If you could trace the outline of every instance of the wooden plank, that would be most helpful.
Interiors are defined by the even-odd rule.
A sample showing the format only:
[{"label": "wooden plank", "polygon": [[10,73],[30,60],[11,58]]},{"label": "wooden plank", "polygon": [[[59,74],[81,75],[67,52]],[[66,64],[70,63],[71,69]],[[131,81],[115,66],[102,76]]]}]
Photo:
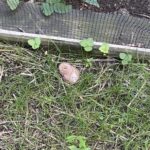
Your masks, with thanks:
[{"label": "wooden plank", "polygon": [[[53,42],[60,44],[63,44],[77,46],[79,47],[80,40],[78,39],[73,39],[60,37],[50,36],[40,34],[26,33],[21,32],[11,31],[0,29],[0,39],[11,41],[20,42],[27,42],[27,40],[32,38],[39,37],[41,38],[43,46],[44,45],[48,45]],[[131,53],[135,55],[137,55],[141,57],[145,57],[150,56],[150,49],[142,48],[141,48],[126,46],[111,44],[109,44],[110,48],[110,54],[114,55],[118,55],[121,52],[126,52]],[[94,48],[97,49],[98,49],[101,44],[102,46],[102,42],[94,42]]]}]

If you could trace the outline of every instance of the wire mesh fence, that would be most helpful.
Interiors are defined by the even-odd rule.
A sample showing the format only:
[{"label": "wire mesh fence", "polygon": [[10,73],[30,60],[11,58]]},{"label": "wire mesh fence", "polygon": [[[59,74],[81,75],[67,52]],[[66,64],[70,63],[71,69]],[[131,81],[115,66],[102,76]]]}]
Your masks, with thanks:
[{"label": "wire mesh fence", "polygon": [[[107,13],[101,12],[94,8],[84,9],[82,8],[87,6],[78,5],[75,5],[74,9],[70,12],[65,14],[58,14],[56,13],[46,18],[41,12],[40,5],[33,3],[24,3],[15,11],[11,11],[4,0],[0,1],[0,2],[0,29],[29,33],[41,34],[72,39],[78,39],[80,40],[84,38],[93,38],[94,41],[112,43],[110,44],[124,45],[143,48],[150,48],[150,19],[146,17],[139,17],[133,16],[126,12],[111,12]],[[69,0],[68,3],[72,3]],[[147,2],[146,0],[144,4]]]}]

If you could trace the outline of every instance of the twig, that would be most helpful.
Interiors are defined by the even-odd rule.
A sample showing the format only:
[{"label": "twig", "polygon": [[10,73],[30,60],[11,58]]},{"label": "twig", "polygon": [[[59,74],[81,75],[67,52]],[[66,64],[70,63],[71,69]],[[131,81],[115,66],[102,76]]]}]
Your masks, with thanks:
[{"label": "twig", "polygon": [[6,132],[2,131],[1,133],[0,131],[0,137],[1,139],[4,134],[8,134],[12,133],[12,131],[8,131]]},{"label": "twig", "polygon": [[0,52],[10,52],[15,50],[12,50],[0,49]]},{"label": "twig", "polygon": [[0,82],[1,82],[4,70],[4,66],[2,66],[4,65],[0,66]]},{"label": "twig", "polygon": [[142,17],[144,17],[150,19],[150,16],[143,14],[135,14]]},{"label": "twig", "polygon": [[18,122],[20,121],[0,121],[0,125],[3,125],[9,123]]}]

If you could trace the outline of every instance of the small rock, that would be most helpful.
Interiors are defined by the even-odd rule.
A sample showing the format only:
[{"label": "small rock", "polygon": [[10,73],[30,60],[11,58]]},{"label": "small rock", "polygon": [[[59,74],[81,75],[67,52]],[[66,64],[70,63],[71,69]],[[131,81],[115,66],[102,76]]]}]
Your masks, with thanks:
[{"label": "small rock", "polygon": [[70,64],[65,62],[64,62],[60,64],[59,67],[59,71],[63,78],[63,80],[67,82],[67,83],[74,84],[77,82],[80,76],[80,74],[79,70]]}]

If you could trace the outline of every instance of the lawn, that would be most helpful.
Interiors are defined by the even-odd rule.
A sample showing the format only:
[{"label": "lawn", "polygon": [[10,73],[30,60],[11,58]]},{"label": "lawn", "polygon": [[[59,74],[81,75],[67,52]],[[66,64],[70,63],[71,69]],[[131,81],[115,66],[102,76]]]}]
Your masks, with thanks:
[{"label": "lawn", "polygon": [[[150,150],[150,70],[149,63],[147,62],[135,60],[128,65],[122,66],[119,60],[110,59],[110,62],[105,59],[96,58],[93,62],[93,66],[89,68],[85,68],[87,55],[82,53],[78,54],[69,52],[65,53],[61,52],[59,48],[52,48],[37,50],[31,50],[27,48],[22,48],[18,45],[12,45],[0,43],[0,114],[0,149],[5,150],[68,150],[68,146],[74,145],[78,148],[79,142],[68,143],[66,138],[73,135],[86,137],[86,146],[91,148],[91,150]],[[64,82],[63,81],[58,71],[58,64],[64,61],[69,62],[79,68],[81,73],[80,79],[78,83],[74,85],[69,85]]]}]

